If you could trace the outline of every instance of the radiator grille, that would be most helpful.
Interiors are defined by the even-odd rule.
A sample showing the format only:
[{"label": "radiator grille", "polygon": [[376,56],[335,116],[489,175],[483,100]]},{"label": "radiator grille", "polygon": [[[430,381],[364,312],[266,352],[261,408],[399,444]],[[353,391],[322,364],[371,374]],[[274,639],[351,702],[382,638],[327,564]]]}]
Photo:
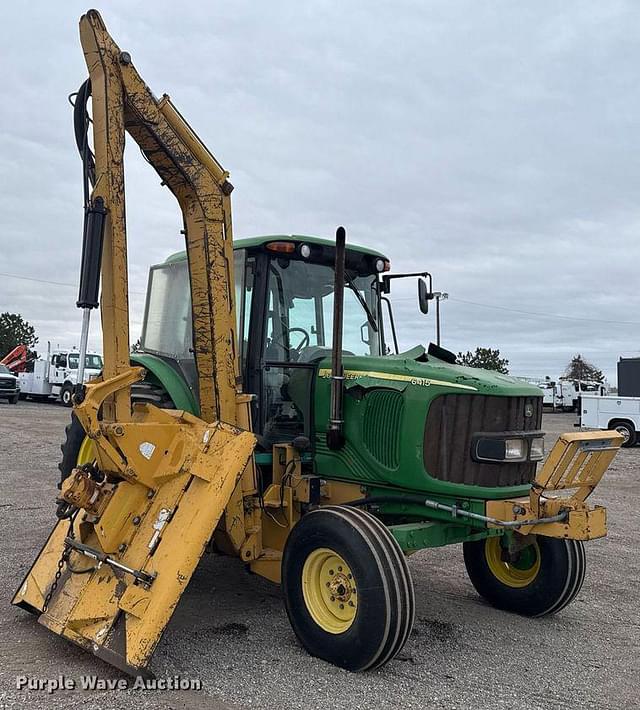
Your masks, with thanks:
[{"label": "radiator grille", "polygon": [[399,435],[401,431],[401,422],[404,405],[404,399],[401,393],[389,390],[375,390],[368,393],[364,400],[366,407],[363,425],[363,441],[366,448],[380,463],[390,469],[399,467],[400,453]]},{"label": "radiator grille", "polygon": [[[485,486],[507,486],[524,484],[532,481],[535,475],[536,467],[535,462],[490,464],[474,462],[470,455],[472,435],[481,432],[530,431],[540,430],[542,418],[542,397],[506,397],[475,395],[448,394],[436,398],[430,406],[425,427],[423,451],[425,468],[432,477],[449,482]],[[526,416],[525,412],[531,412],[531,416]]]},{"label": "radiator grille", "polygon": [[10,390],[14,390],[16,387],[16,381],[12,378],[0,378],[0,389]]}]

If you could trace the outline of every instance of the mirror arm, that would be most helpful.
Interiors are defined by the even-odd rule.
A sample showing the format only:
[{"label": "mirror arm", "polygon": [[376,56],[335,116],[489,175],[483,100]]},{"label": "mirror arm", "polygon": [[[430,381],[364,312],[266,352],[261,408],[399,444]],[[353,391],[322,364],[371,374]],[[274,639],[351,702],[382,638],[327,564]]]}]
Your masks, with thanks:
[{"label": "mirror arm", "polygon": [[398,354],[399,350],[396,332],[395,325],[391,303],[389,299],[385,296],[381,296],[381,300],[386,303],[388,312],[391,331],[395,349],[395,353]]}]

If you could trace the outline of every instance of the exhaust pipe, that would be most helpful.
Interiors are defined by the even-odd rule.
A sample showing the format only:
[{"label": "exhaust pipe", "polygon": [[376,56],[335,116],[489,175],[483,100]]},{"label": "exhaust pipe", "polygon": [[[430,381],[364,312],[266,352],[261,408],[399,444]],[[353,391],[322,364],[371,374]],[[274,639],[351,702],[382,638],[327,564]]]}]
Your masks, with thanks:
[{"label": "exhaust pipe", "polygon": [[326,440],[328,447],[332,450],[338,450],[344,445],[343,424],[344,426],[343,408],[344,374],[342,360],[343,314],[345,274],[345,255],[346,233],[344,227],[337,227],[336,236],[334,295],[331,385],[330,417],[327,431]]}]

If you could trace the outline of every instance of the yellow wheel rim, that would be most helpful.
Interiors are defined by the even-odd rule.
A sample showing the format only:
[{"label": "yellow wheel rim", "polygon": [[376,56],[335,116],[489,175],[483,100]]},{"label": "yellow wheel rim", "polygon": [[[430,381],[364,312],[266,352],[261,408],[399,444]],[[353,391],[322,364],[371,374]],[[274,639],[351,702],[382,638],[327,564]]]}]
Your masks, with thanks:
[{"label": "yellow wheel rim", "polygon": [[93,463],[96,458],[96,452],[94,442],[89,437],[85,437],[80,447],[77,458],[76,466],[80,466],[89,463]]},{"label": "yellow wheel rim", "polygon": [[522,550],[519,559],[513,563],[501,560],[501,537],[490,537],[485,540],[485,555],[488,566],[495,578],[505,585],[514,588],[524,588],[533,582],[539,573],[541,557],[537,541]]},{"label": "yellow wheel rim", "polygon": [[313,619],[324,631],[334,634],[341,634],[348,630],[354,621],[357,610],[357,592],[356,581],[350,568],[342,557],[329,548],[318,548],[309,554],[304,564],[302,572],[302,590],[306,607]]}]

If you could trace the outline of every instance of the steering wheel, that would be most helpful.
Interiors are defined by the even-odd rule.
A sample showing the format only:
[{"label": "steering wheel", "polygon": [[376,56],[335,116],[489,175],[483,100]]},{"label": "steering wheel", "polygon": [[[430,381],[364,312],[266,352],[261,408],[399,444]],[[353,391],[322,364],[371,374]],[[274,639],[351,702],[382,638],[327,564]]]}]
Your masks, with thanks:
[{"label": "steering wheel", "polygon": [[[298,354],[301,349],[308,346],[310,342],[310,337],[306,330],[300,327],[292,327],[287,330],[287,334],[290,336],[292,332],[297,332],[302,333],[302,339],[300,343],[296,346],[290,345],[290,350],[295,350]],[[285,350],[287,349],[285,345],[279,341],[272,339],[272,342],[281,347]]]}]

